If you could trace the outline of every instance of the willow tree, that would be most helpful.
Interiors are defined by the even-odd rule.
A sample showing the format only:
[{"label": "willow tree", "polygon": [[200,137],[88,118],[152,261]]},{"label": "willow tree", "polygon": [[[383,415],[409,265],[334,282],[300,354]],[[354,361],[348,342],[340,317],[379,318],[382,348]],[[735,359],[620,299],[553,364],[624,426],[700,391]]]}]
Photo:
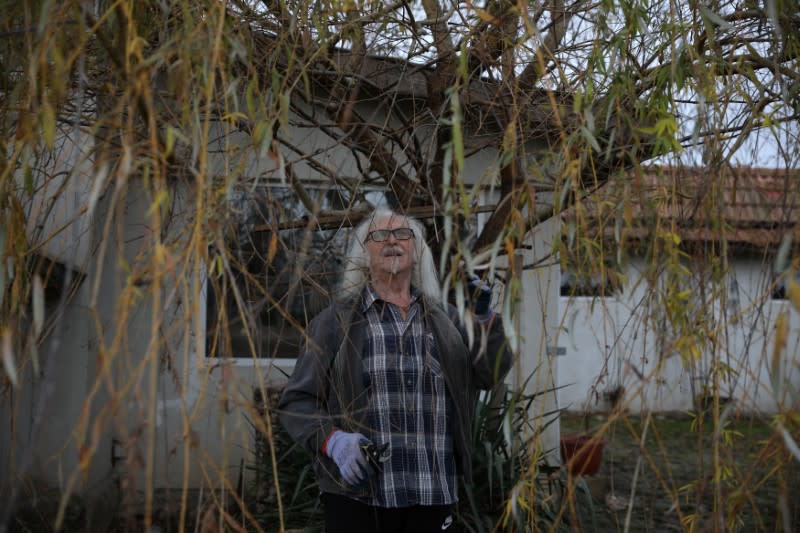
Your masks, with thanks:
[{"label": "willow tree", "polygon": [[[251,312],[292,316],[294,289],[307,296],[337,258],[318,253],[314,269],[303,272],[308,250],[325,250],[326,230],[349,225],[364,215],[370,194],[380,194],[397,209],[423,217],[432,231],[444,278],[480,256],[513,254],[533,229],[609,181],[651,163],[699,162],[711,170],[748,162],[748,154],[771,145],[781,166],[796,166],[798,113],[800,109],[800,10],[794,1],[689,3],[630,0],[619,2],[575,2],[306,1],[6,1],[0,17],[0,129],[7,155],[0,163],[0,287],[5,379],[2,401],[9,411],[26,385],[37,388],[29,440],[35,444],[54,379],[47,371],[58,351],[57,343],[41,344],[44,337],[58,339],[65,322],[59,311],[79,285],[103,274],[86,266],[114,239],[129,195],[144,196],[149,252],[126,264],[119,305],[100,306],[99,280],[87,300],[99,342],[96,378],[90,385],[73,436],[79,459],[75,471],[66,473],[69,494],[98,459],[97,435],[115,424],[115,407],[132,392],[108,378],[126,344],[114,332],[145,297],[152,309],[151,337],[144,361],[150,369],[170,367],[161,350],[180,328],[166,328],[162,307],[183,304],[179,322],[188,330],[200,321],[192,304],[202,290],[189,273],[208,272],[228,288],[233,322],[245,330],[243,345],[257,351],[247,327]],[[147,521],[152,511],[154,402],[134,396],[151,407],[139,434],[124,432],[128,466],[145,470]],[[47,250],[57,241],[71,243],[78,218],[93,236],[86,248],[49,262]],[[259,263],[289,298],[261,283],[259,294],[245,293],[246,264]],[[298,144],[291,128],[304,128],[326,137],[324,147]],[[284,196],[247,196],[265,180],[280,181]],[[491,153],[484,174],[465,179],[472,156]],[[31,468],[32,451],[15,455],[17,481]],[[254,236],[230,253],[233,232],[246,225]],[[473,231],[444,231],[468,222],[479,211],[485,218]],[[176,217],[175,182],[191,192]],[[327,185],[323,196],[303,178],[310,172]],[[44,380],[31,385],[18,376],[32,369]],[[97,404],[97,390],[105,390],[108,410]],[[289,244],[279,232],[301,228]],[[328,155],[339,149],[347,154],[331,165]],[[15,480],[9,486],[12,506],[20,487]],[[266,436],[273,431],[267,422],[255,423]],[[137,463],[138,435],[142,436],[143,460]],[[185,386],[177,370],[173,376],[178,390]],[[302,324],[289,320],[292,331],[302,331]],[[192,440],[188,427],[179,448]]]}]

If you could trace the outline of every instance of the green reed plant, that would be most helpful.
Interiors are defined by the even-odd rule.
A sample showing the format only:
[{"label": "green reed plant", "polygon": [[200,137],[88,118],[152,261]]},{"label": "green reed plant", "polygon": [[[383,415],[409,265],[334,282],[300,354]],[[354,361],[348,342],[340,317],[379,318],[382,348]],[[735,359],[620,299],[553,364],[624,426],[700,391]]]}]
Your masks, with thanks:
[{"label": "green reed plant", "polygon": [[[504,531],[569,530],[570,525],[560,510],[566,479],[557,468],[549,468],[544,461],[545,452],[538,443],[542,432],[557,419],[556,412],[537,413],[535,405],[537,398],[552,391],[529,392],[512,390],[503,383],[482,395],[478,400],[473,427],[473,475],[471,484],[462,480],[460,502],[457,509],[457,521],[466,531],[475,532]],[[522,509],[509,502],[524,501]],[[514,512],[508,512],[513,506]]]},{"label": "green reed plant", "polygon": [[[299,445],[294,442],[277,419],[276,409],[279,391],[268,390],[269,408],[261,410],[264,415],[272,417],[272,443],[254,426],[255,443],[254,460],[247,468],[255,473],[251,492],[255,495],[253,503],[253,514],[261,527],[266,531],[273,531],[278,529],[281,519],[274,486],[278,485],[282,493],[281,498],[284,524],[287,529],[298,529],[309,532],[322,531],[324,524],[318,486],[312,467],[310,455]],[[276,456],[277,472],[274,471],[270,457],[273,448]],[[256,391],[256,404],[265,405],[260,400],[260,393]],[[277,474],[278,484],[273,481]]]}]

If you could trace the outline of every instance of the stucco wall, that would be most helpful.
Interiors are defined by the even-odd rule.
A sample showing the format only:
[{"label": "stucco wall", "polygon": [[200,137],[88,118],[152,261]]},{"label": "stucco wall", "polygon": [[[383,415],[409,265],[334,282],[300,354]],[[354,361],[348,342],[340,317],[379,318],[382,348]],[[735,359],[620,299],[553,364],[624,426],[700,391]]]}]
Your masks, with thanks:
[{"label": "stucco wall", "polygon": [[[770,266],[757,259],[735,258],[727,279],[728,293],[724,308],[718,301],[714,308],[715,324],[708,326],[715,342],[707,343],[698,359],[685,359],[669,347],[674,337],[659,335],[659,324],[654,321],[645,299],[647,283],[638,283],[644,265],[634,260],[627,269],[628,287],[621,295],[604,298],[561,298],[559,344],[565,351],[559,359],[559,402],[561,407],[571,411],[601,411],[610,409],[608,392],[624,386],[624,406],[633,412],[650,411],[684,411],[694,408],[694,397],[701,393],[703,384],[710,383],[712,367],[730,369],[720,380],[720,395],[736,401],[736,405],[746,411],[775,412],[777,405],[769,370],[774,347],[774,333],[776,318],[785,312],[789,320],[789,337],[783,354],[781,379],[797,388],[800,384],[800,316],[788,301],[769,299]],[[783,385],[777,393],[785,402],[790,400]]]}]

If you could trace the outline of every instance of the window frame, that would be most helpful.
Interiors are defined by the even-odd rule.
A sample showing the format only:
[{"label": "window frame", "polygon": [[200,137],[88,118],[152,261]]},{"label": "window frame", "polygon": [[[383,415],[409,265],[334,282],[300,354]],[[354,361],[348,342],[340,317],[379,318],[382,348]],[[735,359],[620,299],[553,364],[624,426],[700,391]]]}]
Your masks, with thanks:
[{"label": "window frame", "polygon": [[[274,363],[280,367],[292,369],[302,346],[303,333],[309,322],[322,309],[318,309],[312,314],[302,317],[298,320],[304,329],[298,333],[296,352],[293,357],[288,357],[289,348],[281,348],[283,334],[278,331],[274,345],[277,353],[274,358],[269,352],[260,356],[252,354],[249,349],[244,353],[232,346],[230,355],[224,354],[225,348],[219,346],[212,348],[213,334],[212,313],[216,313],[219,309],[218,305],[209,300],[217,295],[211,296],[210,291],[214,290],[207,266],[201,274],[202,278],[201,319],[203,336],[203,359],[210,363],[221,362],[232,363],[236,366],[252,366],[254,360],[259,364],[268,365]],[[306,185],[306,190],[316,194],[325,195],[337,190],[347,193],[346,189],[325,183],[311,183]],[[270,182],[260,186],[266,189],[283,189],[285,194],[291,195],[292,187],[286,184]],[[336,271],[330,283],[325,286],[327,291],[332,294],[336,289],[341,278],[341,271]],[[340,242],[341,248],[333,253],[337,257],[344,257],[350,240],[347,234]],[[375,191],[379,193],[379,197],[383,198],[383,191],[364,189],[362,198],[371,206]],[[236,228],[236,237],[232,242],[241,244],[246,238],[242,239],[242,227],[248,224],[242,221]],[[343,227],[329,230],[311,229],[315,233],[322,231],[336,232],[341,231],[350,232],[353,228]],[[228,320],[233,319],[240,323],[237,311],[228,311]],[[283,231],[305,231],[304,228],[294,229],[290,228]],[[325,238],[326,243],[333,242],[334,238]],[[264,347],[270,347],[270,341],[264,341]],[[231,277],[227,275],[226,283],[231,283]],[[268,329],[269,322],[264,322],[264,329]],[[301,201],[297,199],[297,206],[303,207]],[[294,290],[303,290],[298,285]],[[265,302],[269,296],[264,293]],[[305,211],[302,216],[310,216]],[[271,309],[261,312],[271,313]],[[284,318],[280,322],[288,324]],[[244,235],[251,235],[256,232],[252,232]],[[302,294],[298,298],[306,298]],[[323,256],[332,253],[328,251]],[[289,283],[295,283],[290,278]],[[287,327],[294,328],[289,323]],[[230,288],[227,295],[231,295]],[[224,342],[231,342],[230,338]],[[275,304],[265,303],[269,306]],[[329,305],[325,303],[322,308]],[[279,242],[279,246],[285,242]],[[313,284],[317,284],[316,278]],[[241,246],[239,250],[245,249]],[[226,246],[232,243],[228,242]]]}]

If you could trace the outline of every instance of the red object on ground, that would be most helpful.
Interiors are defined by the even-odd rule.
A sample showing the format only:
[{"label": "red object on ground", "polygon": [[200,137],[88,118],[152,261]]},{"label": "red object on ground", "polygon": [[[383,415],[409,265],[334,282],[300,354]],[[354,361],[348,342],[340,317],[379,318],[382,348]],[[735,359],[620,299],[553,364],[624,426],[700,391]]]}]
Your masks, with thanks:
[{"label": "red object on ground", "polygon": [[601,465],[604,447],[607,442],[602,439],[587,435],[570,435],[560,438],[560,447],[561,457],[563,462],[570,473],[575,476],[582,475],[593,475],[597,473]]}]

